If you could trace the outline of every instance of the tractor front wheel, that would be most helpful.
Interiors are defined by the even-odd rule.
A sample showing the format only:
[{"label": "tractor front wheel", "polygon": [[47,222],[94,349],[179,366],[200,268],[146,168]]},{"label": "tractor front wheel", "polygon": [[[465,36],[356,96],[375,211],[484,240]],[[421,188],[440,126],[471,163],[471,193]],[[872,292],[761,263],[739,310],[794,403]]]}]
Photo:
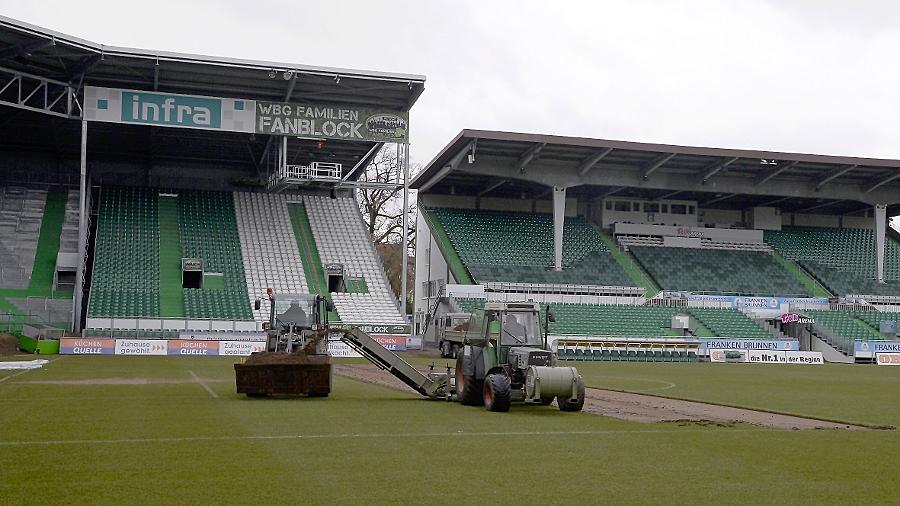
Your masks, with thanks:
[{"label": "tractor front wheel", "polygon": [[585,393],[585,386],[583,381],[580,377],[576,380],[576,384],[575,386],[577,395],[574,401],[564,397],[560,396],[557,397],[557,401],[560,411],[569,411],[567,412],[581,411],[584,405]]},{"label": "tractor front wheel", "polygon": [[509,377],[504,374],[496,373],[487,376],[484,382],[483,390],[484,404],[487,410],[495,412],[508,412],[510,408],[511,387]]},{"label": "tractor front wheel", "polygon": [[483,381],[478,381],[474,376],[466,375],[464,365],[464,356],[458,356],[456,364],[456,384],[458,400],[464,405],[479,406],[483,404],[482,389]]}]

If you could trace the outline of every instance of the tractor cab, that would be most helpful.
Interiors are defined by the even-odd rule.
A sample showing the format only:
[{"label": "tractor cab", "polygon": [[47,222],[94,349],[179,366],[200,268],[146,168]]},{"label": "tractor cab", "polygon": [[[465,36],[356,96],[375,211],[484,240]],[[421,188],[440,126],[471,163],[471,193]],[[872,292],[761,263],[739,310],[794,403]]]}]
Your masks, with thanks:
[{"label": "tractor cab", "polygon": [[[263,326],[267,333],[267,350],[272,351],[283,351],[291,353],[294,348],[304,346],[319,333],[327,328],[327,312],[333,308],[332,303],[321,295],[307,294],[275,294],[269,291],[270,309],[269,321]],[[325,353],[324,349],[325,345],[322,340],[318,340],[317,352]],[[260,309],[260,299],[256,299],[255,309]]]},{"label": "tractor cab", "polygon": [[495,356],[498,363],[506,363],[520,356],[525,357],[525,362],[531,362],[527,357],[534,355],[544,357],[549,361],[549,352],[544,351],[545,346],[540,324],[540,309],[538,303],[486,303],[484,311],[484,325],[486,332],[484,343],[486,349],[490,349]]},{"label": "tractor cab", "polygon": [[543,341],[539,323],[539,308],[537,304],[529,303],[487,303],[484,312],[485,327],[488,329],[487,340],[494,341],[499,347],[516,346],[542,346]]}]

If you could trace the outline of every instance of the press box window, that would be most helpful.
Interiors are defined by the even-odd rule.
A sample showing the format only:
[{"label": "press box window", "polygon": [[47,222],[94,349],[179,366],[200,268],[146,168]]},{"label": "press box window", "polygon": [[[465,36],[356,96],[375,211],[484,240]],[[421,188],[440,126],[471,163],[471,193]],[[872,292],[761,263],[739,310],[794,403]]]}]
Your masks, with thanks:
[{"label": "press box window", "polygon": [[644,206],[644,211],[648,213],[658,213],[660,207],[658,203],[645,203]]},{"label": "press box window", "polygon": [[671,214],[686,215],[687,213],[687,206],[683,204],[672,204],[671,207]]},{"label": "press box window", "polygon": [[617,211],[628,212],[632,209],[631,208],[630,202],[617,201],[613,204],[615,205],[615,210]]}]

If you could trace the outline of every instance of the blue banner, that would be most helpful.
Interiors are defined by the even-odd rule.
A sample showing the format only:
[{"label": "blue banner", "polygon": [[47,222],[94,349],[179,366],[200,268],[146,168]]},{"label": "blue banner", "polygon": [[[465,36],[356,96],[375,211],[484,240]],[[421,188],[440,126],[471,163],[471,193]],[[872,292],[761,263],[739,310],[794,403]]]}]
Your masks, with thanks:
[{"label": "blue banner", "polygon": [[[827,310],[829,303],[827,298],[778,297],[762,297],[719,295],[701,295],[689,293],[684,293],[679,296],[690,301],[699,301],[729,303],[733,308],[779,309],[782,304],[801,304],[822,306]],[[670,292],[668,293],[674,295],[674,293]]]},{"label": "blue banner", "polygon": [[862,353],[900,353],[900,341],[856,341],[854,344],[854,350],[855,354]]}]

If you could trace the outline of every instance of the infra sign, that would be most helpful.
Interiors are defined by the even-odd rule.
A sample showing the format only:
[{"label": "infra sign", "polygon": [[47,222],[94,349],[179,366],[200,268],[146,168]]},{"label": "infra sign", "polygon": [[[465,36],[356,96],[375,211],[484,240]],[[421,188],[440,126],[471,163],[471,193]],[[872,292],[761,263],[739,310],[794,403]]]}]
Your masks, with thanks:
[{"label": "infra sign", "polygon": [[204,97],[165,93],[160,93],[93,87],[87,86],[85,90],[84,119],[88,121],[152,125],[168,127],[202,129],[254,133],[254,101],[239,99]]}]

